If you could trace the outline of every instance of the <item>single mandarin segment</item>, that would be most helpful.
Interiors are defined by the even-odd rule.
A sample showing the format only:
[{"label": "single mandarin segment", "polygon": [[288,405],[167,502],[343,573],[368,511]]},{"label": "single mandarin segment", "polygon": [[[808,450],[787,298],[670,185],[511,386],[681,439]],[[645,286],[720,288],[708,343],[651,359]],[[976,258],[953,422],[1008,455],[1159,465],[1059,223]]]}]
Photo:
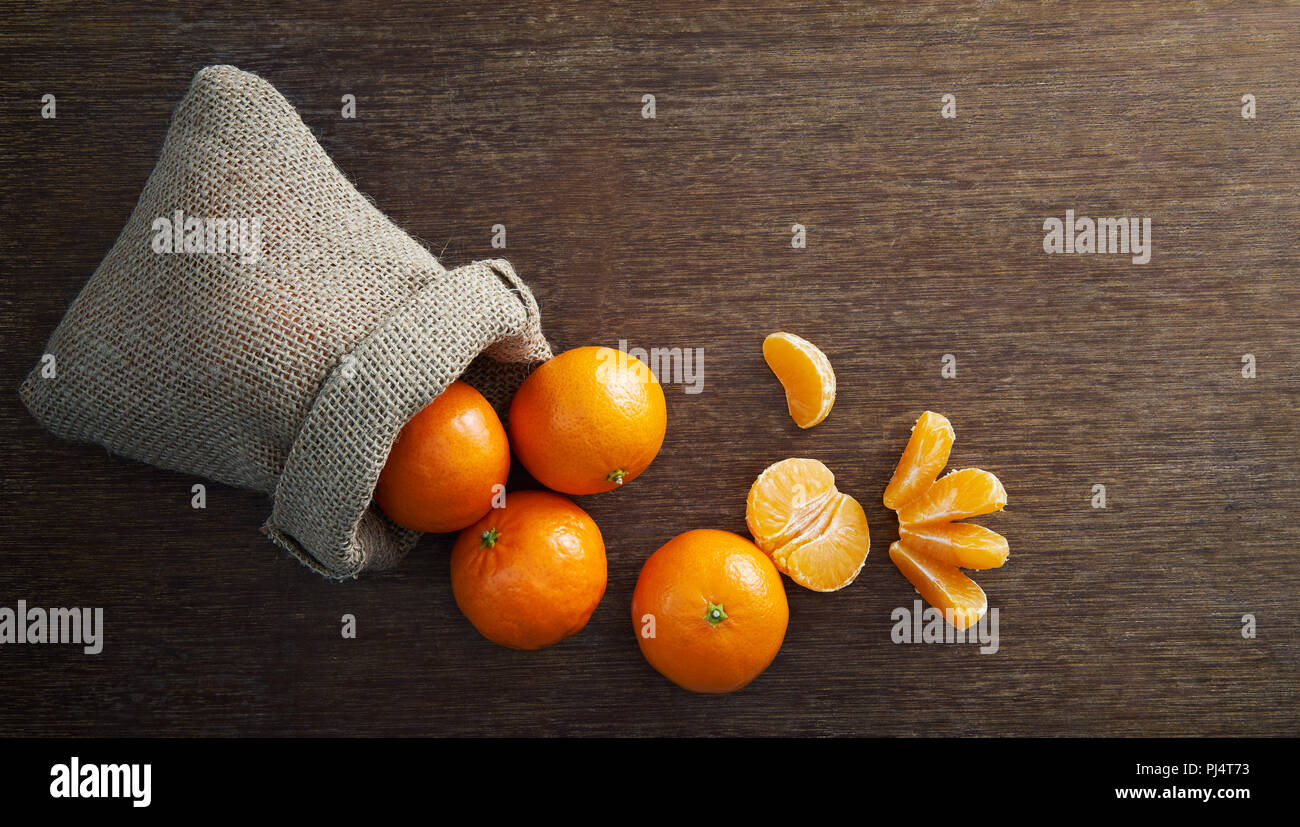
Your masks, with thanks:
[{"label": "single mandarin segment", "polygon": [[772,554],[778,569],[788,574],[794,582],[809,589],[826,592],[838,590],[852,583],[864,565],[870,546],[869,530],[864,510],[856,500],[841,493],[826,509],[826,523],[819,523],[818,531],[810,532]]},{"label": "single mandarin segment", "polygon": [[780,576],[770,559],[746,539],[727,531],[700,529],[682,533],[653,553],[642,567],[632,598],[631,617],[640,648],[649,664],[672,682],[692,692],[718,694],[736,691],[748,685],[771,664],[783,642],[788,623],[788,604]]},{"label": "single mandarin segment", "polygon": [[956,567],[935,560],[908,547],[901,541],[895,541],[888,550],[890,558],[923,598],[932,606],[944,613],[945,619],[956,628],[965,629],[977,623],[987,610],[987,598],[982,588]]},{"label": "single mandarin segment", "polygon": [[838,590],[852,583],[862,569],[870,550],[870,539],[865,513],[858,502],[835,488],[833,473],[820,461],[803,458],[790,458],[774,464],[762,472],[751,487],[746,506],[746,522],[758,547],[770,556],[777,569],[805,588],[825,592]]},{"label": "single mandarin segment", "polygon": [[452,589],[457,606],[486,639],[512,649],[532,650],[550,646],[583,629],[605,592],[607,576],[606,550],[598,526],[587,513],[565,497],[546,491],[521,491],[509,493],[504,508],[496,508],[460,534],[453,547],[450,562]]},{"label": "single mandarin segment", "polygon": [[932,486],[898,510],[899,523],[905,525],[920,525],[958,520],[991,513],[1001,510],[1007,502],[1006,491],[996,476],[987,471],[971,468],[952,472],[936,480]]},{"label": "single mandarin segment", "polygon": [[390,451],[375,488],[374,499],[387,516],[403,527],[420,532],[456,532],[475,522],[491,509],[493,496],[504,487],[510,469],[510,450],[505,429],[493,409],[481,394],[463,381],[455,381],[404,425]]},{"label": "single mandarin segment", "polygon": [[899,525],[900,538],[909,548],[943,563],[968,569],[985,570],[1001,567],[1009,555],[1009,546],[1005,537],[985,527],[970,523],[938,523],[918,526]]},{"label": "single mandarin segment", "polygon": [[766,336],[763,345],[764,359],[784,389],[789,413],[798,427],[805,429],[813,427],[823,421],[830,412],[836,397],[836,379],[829,360],[821,350],[804,338],[785,332],[777,332]]},{"label": "single mandarin segment", "polygon": [[511,442],[521,463],[544,486],[567,494],[580,495],[610,491],[636,478],[653,462],[663,444],[666,428],[666,405],[662,388],[646,364],[625,352],[605,347],[580,347],[564,352],[541,365],[524,381],[512,401],[508,418]]},{"label": "single mandarin segment", "polygon": [[950,422],[940,414],[926,411],[919,418],[884,494],[883,500],[886,507],[892,510],[897,510],[928,489],[934,482],[947,464],[955,434]]}]

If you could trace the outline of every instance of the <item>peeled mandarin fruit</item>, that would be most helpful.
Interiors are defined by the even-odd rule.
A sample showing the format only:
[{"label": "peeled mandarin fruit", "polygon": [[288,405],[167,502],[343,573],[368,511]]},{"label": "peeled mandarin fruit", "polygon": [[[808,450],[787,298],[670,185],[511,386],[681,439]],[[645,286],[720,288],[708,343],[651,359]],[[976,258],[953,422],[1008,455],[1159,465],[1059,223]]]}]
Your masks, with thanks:
[{"label": "peeled mandarin fruit", "polygon": [[698,693],[727,693],[743,688],[767,668],[780,650],[788,625],[788,606],[782,579],[773,564],[753,543],[731,532],[704,529],[685,532],[670,541],[647,558],[636,583],[631,606],[632,620],[642,654],[656,670],[683,688]]},{"label": "peeled mandarin fruit", "polygon": [[940,523],[914,526],[900,525],[899,530],[900,538],[908,547],[937,561],[963,568],[984,570],[1002,567],[1009,553],[1009,546],[1005,537],[985,527],[969,523]]},{"label": "peeled mandarin fruit", "polygon": [[763,352],[765,360],[784,388],[789,414],[800,428],[811,428],[824,420],[829,413],[835,400],[836,390],[835,375],[829,361],[823,352],[805,339],[790,333],[776,332],[767,336],[763,344]]},{"label": "peeled mandarin fruit", "polygon": [[455,381],[404,425],[391,449],[374,491],[374,500],[389,518],[403,527],[420,532],[449,532],[464,529],[490,510],[495,493],[505,484],[510,466],[510,452],[506,432],[494,410],[480,393],[462,381]]},{"label": "peeled mandarin fruit", "polygon": [[947,464],[955,434],[950,422],[940,414],[925,411],[914,426],[910,438],[884,494],[883,500],[886,507],[892,510],[897,510],[930,487]]},{"label": "peeled mandarin fruit", "polygon": [[665,393],[647,365],[625,352],[605,347],[580,347],[564,352],[538,367],[522,384],[511,402],[508,420],[511,444],[523,465],[543,486],[568,494],[580,495],[610,491],[636,478],[653,462],[663,444],[666,428]]},{"label": "peeled mandarin fruit", "polygon": [[959,569],[990,569],[1002,566],[1010,552],[1008,542],[1002,535],[981,526],[953,521],[1001,510],[1008,500],[1005,489],[994,474],[978,469],[963,469],[936,479],[947,461],[954,438],[952,426],[943,416],[926,410],[918,420],[884,496],[884,503],[897,512],[900,540],[890,547],[890,558],[926,601],[944,612],[949,622],[962,630],[977,622],[987,610],[987,599],[982,589]]},{"label": "peeled mandarin fruit", "polygon": [[939,479],[924,492],[899,509],[897,513],[901,525],[919,525],[963,519],[999,511],[1005,506],[1007,499],[1005,489],[994,474],[980,469],[963,469],[949,474]]},{"label": "peeled mandarin fruit", "polygon": [[890,558],[909,581],[929,604],[944,613],[945,618],[956,628],[965,629],[977,623],[987,610],[987,598],[981,587],[954,566],[945,564],[910,549],[901,540],[892,544],[889,550]]},{"label": "peeled mandarin fruit", "polygon": [[835,488],[833,474],[819,460],[791,458],[774,464],[760,474],[752,486],[747,500],[746,521],[759,548],[769,555],[778,569],[800,585],[816,591],[834,591],[849,585],[861,570],[869,553],[870,541],[865,513],[855,500]]}]

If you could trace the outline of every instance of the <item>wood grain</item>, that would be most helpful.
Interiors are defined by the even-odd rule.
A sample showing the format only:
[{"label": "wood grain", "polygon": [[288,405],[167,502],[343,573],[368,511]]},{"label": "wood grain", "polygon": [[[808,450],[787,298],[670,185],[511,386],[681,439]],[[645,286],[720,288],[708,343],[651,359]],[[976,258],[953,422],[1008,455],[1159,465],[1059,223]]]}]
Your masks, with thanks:
[{"label": "wood grain", "polygon": [[[370,734],[375,735],[1300,735],[1296,490],[1300,231],[1300,10],[1289,4],[831,4],[624,4],[582,11],[567,3],[336,3],[319,6],[242,4],[228,15],[195,6],[7,3],[0,32],[0,238],[4,471],[0,481],[0,605],[104,606],[105,652],[91,658],[69,647],[3,646],[0,735]],[[127,217],[162,144],[170,112],[198,68],[223,61],[264,75],[293,102],[342,170],[394,220],[455,264],[491,255],[489,227],[508,226],[508,257],[535,290],[552,343],[704,348],[703,393],[669,385],[669,436],[653,468],[619,493],[578,499],[603,528],[610,554],[609,589],[586,631],[547,651],[520,654],[487,644],[457,612],[448,586],[448,538],[428,537],[398,571],[337,585],[309,573],[257,533],[270,505],[263,496],[211,484],[206,511],[189,508],[191,479],[58,441],[36,426],[13,391]],[[791,454],[820,457],[869,511],[874,552],[854,585],[830,596],[788,586],[792,621],[781,655],[752,687],[727,697],[694,697],[663,680],[639,656],[627,610],[641,561],[677,532],[704,526],[744,532],[744,492],[761,468]],[[1009,510],[986,522],[1011,539],[1009,564],[977,577],[1001,615],[1001,648],[892,644],[890,612],[915,596],[885,554],[897,530],[879,498],[915,417],[926,408],[946,413],[958,430],[953,465],[993,469],[1009,490]],[[828,421],[807,433],[792,426],[759,350],[763,334],[788,328],[820,344],[836,366],[841,394]],[[1085,216],[1150,216],[1153,258],[1045,255],[1041,222],[1070,208]],[[359,639],[340,639],[341,614],[358,616]],[[44,93],[58,96],[58,119],[38,117]],[[339,117],[342,94],[357,95],[357,119]],[[808,227],[807,249],[790,247],[791,224]],[[939,117],[942,94],[956,95],[958,118]],[[957,378],[940,378],[942,354],[957,356]],[[1244,93],[1257,96],[1258,118],[1239,116]],[[1096,483],[1107,485],[1108,508],[1089,506]],[[1244,613],[1258,618],[1258,638],[1241,637]],[[644,93],[656,95],[656,119],[640,117]],[[1245,353],[1257,357],[1257,378],[1240,376]]]}]

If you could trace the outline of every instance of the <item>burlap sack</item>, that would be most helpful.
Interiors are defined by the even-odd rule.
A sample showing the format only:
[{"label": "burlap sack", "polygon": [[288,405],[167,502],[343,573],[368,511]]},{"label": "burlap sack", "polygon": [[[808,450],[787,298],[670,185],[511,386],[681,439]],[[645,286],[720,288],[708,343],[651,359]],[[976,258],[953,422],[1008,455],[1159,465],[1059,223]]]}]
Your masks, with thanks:
[{"label": "burlap sack", "polygon": [[[289,103],[266,81],[228,65],[201,70],[175,111],[160,158],[118,240],[68,310],[20,392],[34,418],[61,438],[97,443],[125,457],[273,495],[273,510],[262,531],[315,571],[338,579],[392,566],[414,545],[419,535],[394,525],[370,502],[377,478],[401,426],[461,374],[500,408],[533,365],[551,356],[531,293],[504,260],[481,261],[448,272],[426,249],[388,220],[340,174]],[[162,219],[176,220],[179,209],[185,218],[181,252],[170,252]],[[225,219],[230,241],[221,253],[221,222]],[[231,229],[245,220],[243,237]]]}]

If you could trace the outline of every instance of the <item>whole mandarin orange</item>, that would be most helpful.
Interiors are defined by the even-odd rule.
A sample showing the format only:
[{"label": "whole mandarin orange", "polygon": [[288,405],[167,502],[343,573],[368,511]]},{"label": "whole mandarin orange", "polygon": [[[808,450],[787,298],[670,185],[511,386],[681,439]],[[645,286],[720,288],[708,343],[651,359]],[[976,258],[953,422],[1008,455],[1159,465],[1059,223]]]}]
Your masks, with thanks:
[{"label": "whole mandarin orange", "polygon": [[788,622],[788,605],[781,577],[771,560],[754,544],[732,532],[704,529],[682,533],[652,554],[642,568],[632,599],[632,620],[643,655],[655,669],[681,687],[699,693],[727,693],[743,688],[767,668],[781,648]]},{"label": "whole mandarin orange", "polygon": [[512,444],[520,461],[537,480],[550,489],[576,495],[598,493],[613,489],[637,477],[650,465],[662,446],[666,428],[666,410],[664,392],[647,365],[624,352],[605,347],[580,347],[560,354],[537,368],[524,382],[512,400],[508,419]]},{"label": "whole mandarin orange", "polygon": [[510,466],[509,444],[504,426],[483,395],[463,382],[455,381],[404,425],[382,469],[373,498],[377,504],[395,523],[420,532],[456,532],[475,522],[491,509],[494,494],[505,484]]},{"label": "whole mandarin orange", "polygon": [[509,493],[504,508],[497,508],[460,534],[453,547],[450,564],[453,593],[459,609],[485,638],[508,648],[531,650],[549,646],[583,629],[606,590],[607,568],[604,543],[597,525],[587,513],[563,496],[547,491],[521,491]]}]

